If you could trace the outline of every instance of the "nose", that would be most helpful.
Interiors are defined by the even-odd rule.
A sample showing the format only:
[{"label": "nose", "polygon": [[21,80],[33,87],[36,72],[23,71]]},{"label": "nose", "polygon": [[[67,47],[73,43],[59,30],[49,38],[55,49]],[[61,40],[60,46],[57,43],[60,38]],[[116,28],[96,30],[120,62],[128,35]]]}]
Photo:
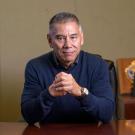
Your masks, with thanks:
[{"label": "nose", "polygon": [[72,45],[71,41],[69,37],[68,36],[65,40],[64,47],[71,47]]}]

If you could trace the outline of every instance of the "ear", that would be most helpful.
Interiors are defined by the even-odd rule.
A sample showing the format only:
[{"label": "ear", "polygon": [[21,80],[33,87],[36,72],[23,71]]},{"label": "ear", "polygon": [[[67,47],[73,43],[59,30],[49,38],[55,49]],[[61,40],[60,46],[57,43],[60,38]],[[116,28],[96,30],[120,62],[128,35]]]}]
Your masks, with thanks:
[{"label": "ear", "polygon": [[52,45],[52,40],[50,35],[48,33],[47,35],[47,39],[50,47],[53,48]]},{"label": "ear", "polygon": [[82,31],[81,34],[81,47],[84,43],[84,35]]}]

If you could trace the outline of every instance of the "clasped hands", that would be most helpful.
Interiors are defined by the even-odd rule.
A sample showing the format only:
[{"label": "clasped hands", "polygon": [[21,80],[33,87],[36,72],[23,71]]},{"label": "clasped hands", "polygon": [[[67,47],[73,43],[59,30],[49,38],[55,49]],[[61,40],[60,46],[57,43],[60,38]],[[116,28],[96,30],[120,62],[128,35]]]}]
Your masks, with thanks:
[{"label": "clasped hands", "polygon": [[74,96],[81,96],[81,90],[80,92],[81,87],[79,85],[75,80],[71,74],[68,74],[64,72],[62,72],[58,73],[55,77],[55,80],[53,82],[50,86],[49,88],[49,92],[52,96],[56,97],[57,96],[63,96],[67,94],[68,93]]}]

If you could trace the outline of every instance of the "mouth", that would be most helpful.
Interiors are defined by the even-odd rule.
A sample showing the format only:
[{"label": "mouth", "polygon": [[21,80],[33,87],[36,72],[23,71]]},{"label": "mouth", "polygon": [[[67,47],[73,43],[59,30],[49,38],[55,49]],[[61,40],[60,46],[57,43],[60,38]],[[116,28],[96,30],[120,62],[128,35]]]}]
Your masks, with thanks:
[{"label": "mouth", "polygon": [[63,54],[67,56],[70,56],[74,54],[74,51],[63,51]]},{"label": "mouth", "polygon": [[66,54],[70,53],[68,54],[73,53],[74,53],[74,50],[72,49],[65,49],[64,48],[63,53],[68,53]]}]

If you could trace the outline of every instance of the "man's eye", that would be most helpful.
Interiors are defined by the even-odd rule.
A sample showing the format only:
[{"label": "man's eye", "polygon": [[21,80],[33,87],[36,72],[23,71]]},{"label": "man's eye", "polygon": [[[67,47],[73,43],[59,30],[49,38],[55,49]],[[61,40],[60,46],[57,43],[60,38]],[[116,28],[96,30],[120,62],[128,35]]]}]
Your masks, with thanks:
[{"label": "man's eye", "polygon": [[77,39],[77,36],[72,36],[71,39],[73,40]]},{"label": "man's eye", "polygon": [[55,39],[60,40],[64,40],[64,37],[58,37]]}]

